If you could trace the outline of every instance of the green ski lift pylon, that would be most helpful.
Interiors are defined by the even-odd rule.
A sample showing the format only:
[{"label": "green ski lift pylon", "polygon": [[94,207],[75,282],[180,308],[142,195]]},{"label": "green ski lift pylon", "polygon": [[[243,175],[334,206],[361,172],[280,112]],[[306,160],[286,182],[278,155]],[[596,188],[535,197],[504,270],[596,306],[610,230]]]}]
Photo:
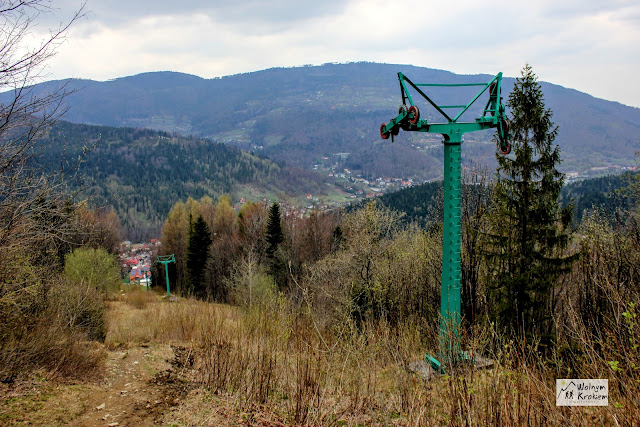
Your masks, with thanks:
[{"label": "green ski lift pylon", "polygon": [[[501,153],[507,155],[511,150],[509,139],[509,124],[505,116],[505,110],[501,97],[502,73],[499,73],[486,83],[442,84],[414,83],[402,73],[398,73],[402,100],[402,104],[396,117],[380,126],[380,134],[383,139],[393,138],[399,134],[399,130],[441,134],[444,138],[444,215],[442,261],[440,341],[438,358],[426,355],[426,359],[436,371],[444,371],[443,363],[452,363],[466,358],[461,349],[459,339],[459,332],[461,320],[461,293],[460,289],[461,275],[461,228],[460,221],[461,203],[461,149],[462,137],[464,133],[493,128],[497,128]],[[437,105],[420,87],[466,87],[478,86],[480,90],[467,105]],[[412,88],[426,100],[446,121],[433,124],[420,118],[420,112],[409,91],[408,86]],[[482,94],[489,90],[489,98],[480,117],[471,122],[457,122],[461,117]],[[444,111],[450,109],[459,109],[459,113],[452,118]]]},{"label": "green ski lift pylon", "polygon": [[170,291],[169,279],[168,270],[168,264],[172,262],[175,263],[175,259],[174,254],[170,254],[172,255],[158,255],[157,258],[157,262],[163,264],[165,268],[166,285],[167,289],[167,297],[171,296]]}]

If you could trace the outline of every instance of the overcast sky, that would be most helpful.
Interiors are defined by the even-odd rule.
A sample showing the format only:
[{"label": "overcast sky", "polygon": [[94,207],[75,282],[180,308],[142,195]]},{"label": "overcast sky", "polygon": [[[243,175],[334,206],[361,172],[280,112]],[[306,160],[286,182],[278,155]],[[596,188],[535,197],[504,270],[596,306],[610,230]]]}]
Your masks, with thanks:
[{"label": "overcast sky", "polygon": [[[337,62],[368,61],[416,65],[466,74],[503,72],[506,76],[517,76],[525,63],[530,63],[540,79],[640,108],[640,1],[636,0],[403,0],[243,0],[239,1],[219,0],[87,0],[84,17],[72,26],[67,41],[59,48],[57,56],[49,62],[48,79],[72,77],[104,80],[150,71],[179,71],[209,78],[276,67]],[[37,31],[44,31],[69,18],[80,5],[80,0],[53,0],[53,12],[39,17]]]}]

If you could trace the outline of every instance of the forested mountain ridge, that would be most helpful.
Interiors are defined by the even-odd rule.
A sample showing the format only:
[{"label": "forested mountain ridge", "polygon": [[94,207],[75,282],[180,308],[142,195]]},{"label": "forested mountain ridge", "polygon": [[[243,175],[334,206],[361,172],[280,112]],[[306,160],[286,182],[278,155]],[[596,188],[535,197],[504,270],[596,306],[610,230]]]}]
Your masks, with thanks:
[{"label": "forested mountain ridge", "polygon": [[564,205],[573,202],[574,223],[579,223],[588,212],[598,209],[602,215],[611,219],[615,218],[616,210],[621,209],[627,210],[633,207],[633,203],[627,188],[638,174],[633,172],[620,175],[612,175],[579,181],[570,183],[564,186],[561,194],[560,201]]},{"label": "forested mountain ridge", "polygon": [[[442,176],[442,150],[439,136],[403,132],[393,144],[379,138],[379,124],[394,116],[400,101],[396,72],[401,71],[416,82],[449,83],[488,81],[489,75],[457,75],[446,71],[403,65],[367,63],[351,63],[291,68],[279,68],[212,79],[171,72],[146,73],[105,82],[73,79],[43,83],[34,87],[34,93],[46,92],[65,84],[71,93],[65,100],[68,110],[65,119],[73,122],[114,126],[142,127],[204,137],[260,152],[266,156],[310,168],[321,158],[337,153],[350,153],[343,166],[369,177],[398,176],[432,179]],[[560,130],[557,141],[562,151],[563,171],[585,174],[595,167],[632,166],[635,151],[640,150],[640,109],[596,98],[584,93],[548,83],[542,83],[546,101]],[[463,149],[463,159],[495,167],[495,145],[491,142],[492,131],[468,133]],[[470,93],[453,91],[445,92],[437,88],[429,92],[438,103],[467,104]],[[482,106],[482,97],[465,118],[473,118]],[[505,100],[513,84],[513,78],[504,78]],[[423,117],[434,118],[433,112],[424,107]]]},{"label": "forested mountain ridge", "polygon": [[[140,128],[123,128],[75,124],[67,122],[59,122],[38,142],[37,161],[53,171],[62,168],[71,171],[75,177],[69,180],[70,190],[79,192],[94,206],[113,206],[122,222],[127,236],[131,238],[156,236],[174,201],[209,196],[215,199],[223,194],[231,194],[237,200],[243,196],[258,198],[266,195],[294,197],[309,193],[322,194],[334,187],[331,182],[314,172],[287,166],[225,144],[208,141],[194,137],[183,137],[173,133]],[[625,207],[625,199],[616,191],[626,185],[624,176],[610,176],[570,183],[564,187],[561,200],[566,204],[573,200],[576,221],[580,220],[584,212],[596,205],[611,215],[615,206]],[[431,182],[387,194],[378,198],[382,205],[404,213],[404,220],[424,226],[435,219],[442,190],[442,182]],[[72,166],[79,161],[77,171]]]},{"label": "forested mountain ridge", "polygon": [[236,196],[293,195],[326,191],[325,179],[319,174],[274,163],[270,160],[221,143],[154,130],[83,125],[59,121],[36,145],[36,160],[50,170],[67,169],[76,177],[69,180],[70,190],[81,192],[81,197],[86,197],[93,206],[113,206],[122,222],[127,236],[132,239],[159,235],[159,229],[175,201],[209,196],[215,199],[224,193]]},{"label": "forested mountain ridge", "polygon": [[[598,209],[604,217],[613,218],[617,208],[628,209],[632,206],[631,198],[623,191],[630,183],[636,173],[627,173],[622,175],[612,175],[594,178],[565,184],[561,193],[560,202],[563,207],[573,203],[573,221],[576,226],[588,212]],[[383,206],[402,213],[404,221],[408,223],[413,222],[421,226],[425,226],[432,222],[442,221],[442,181],[426,183],[386,194],[375,199]],[[464,184],[463,189],[463,195],[473,191],[476,185]],[[358,208],[369,201],[364,201],[352,207]]]}]

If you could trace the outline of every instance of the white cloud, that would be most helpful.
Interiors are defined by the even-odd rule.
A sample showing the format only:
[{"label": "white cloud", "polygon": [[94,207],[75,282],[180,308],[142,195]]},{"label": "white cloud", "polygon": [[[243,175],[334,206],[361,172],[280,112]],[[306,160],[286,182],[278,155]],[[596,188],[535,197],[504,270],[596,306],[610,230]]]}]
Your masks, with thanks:
[{"label": "white cloud", "polygon": [[[490,3],[464,0],[391,2],[387,0],[273,1],[249,0],[241,2],[216,1],[154,1],[92,0],[86,7],[92,12],[72,27],[69,38],[49,67],[52,76],[106,79],[155,70],[174,70],[209,77],[253,71],[270,67],[364,60],[408,64],[444,69],[456,72],[517,75],[525,62],[531,63],[541,79],[635,106],[640,106],[640,87],[633,84],[640,60],[640,7],[635,1],[543,0],[536,2],[497,0]],[[56,3],[59,8],[46,22],[61,22],[79,6],[76,0],[62,0]]]}]

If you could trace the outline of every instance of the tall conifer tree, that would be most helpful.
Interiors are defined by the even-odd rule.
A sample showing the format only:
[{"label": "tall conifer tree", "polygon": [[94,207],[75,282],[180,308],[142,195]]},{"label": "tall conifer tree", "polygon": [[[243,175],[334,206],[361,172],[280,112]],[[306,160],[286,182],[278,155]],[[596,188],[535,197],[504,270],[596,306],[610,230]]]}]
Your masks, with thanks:
[{"label": "tall conifer tree", "polygon": [[209,254],[209,247],[212,243],[211,234],[209,229],[201,214],[190,228],[189,239],[187,250],[187,265],[189,292],[197,296],[203,297],[206,293],[206,288],[204,282],[204,275],[206,264]]},{"label": "tall conifer tree", "polygon": [[521,77],[517,78],[507,104],[511,112],[511,141],[514,153],[510,156],[497,155],[498,175],[494,190],[490,232],[486,236],[489,273],[489,295],[493,313],[501,325],[512,332],[529,336],[534,335],[544,339],[553,331],[551,319],[554,286],[560,273],[567,267],[572,258],[563,258],[562,251],[567,246],[569,234],[567,229],[571,218],[571,207],[562,209],[557,201],[564,182],[564,175],[558,171],[557,167],[561,161],[559,148],[553,142],[559,132],[552,120],[552,111],[545,107],[543,92],[531,67],[527,64],[523,69]]},{"label": "tall conifer tree", "polygon": [[267,227],[265,236],[266,238],[267,248],[266,250],[268,258],[273,258],[278,246],[283,240],[283,236],[281,224],[281,218],[279,204],[276,202],[270,207],[267,222]]},{"label": "tall conifer tree", "polygon": [[284,240],[281,223],[281,216],[279,206],[277,202],[270,207],[267,221],[265,237],[267,247],[266,252],[268,267],[270,273],[280,288],[284,287],[286,283],[286,274],[285,265],[282,259],[278,255],[277,251],[279,246]]}]

